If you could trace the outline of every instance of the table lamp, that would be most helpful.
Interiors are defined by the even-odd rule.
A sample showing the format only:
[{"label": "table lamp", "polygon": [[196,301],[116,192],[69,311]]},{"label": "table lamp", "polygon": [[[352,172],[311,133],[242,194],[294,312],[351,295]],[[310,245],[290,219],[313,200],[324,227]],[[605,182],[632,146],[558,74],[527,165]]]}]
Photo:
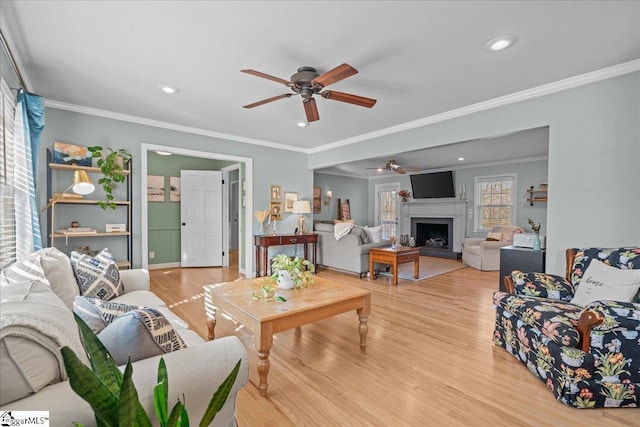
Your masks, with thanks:
[{"label": "table lamp", "polygon": [[91,194],[95,189],[95,187],[92,183],[86,171],[82,170],[76,170],[74,173],[73,183],[66,189],[51,199],[47,205],[41,210],[44,211],[47,209],[53,204],[57,202],[64,197],[65,193],[72,189],[74,193],[78,194],[83,195]]},{"label": "table lamp", "polygon": [[309,201],[300,200],[293,203],[293,213],[299,214],[298,221],[298,229],[300,234],[306,233],[305,224],[306,220],[304,214],[311,213],[311,206]]}]

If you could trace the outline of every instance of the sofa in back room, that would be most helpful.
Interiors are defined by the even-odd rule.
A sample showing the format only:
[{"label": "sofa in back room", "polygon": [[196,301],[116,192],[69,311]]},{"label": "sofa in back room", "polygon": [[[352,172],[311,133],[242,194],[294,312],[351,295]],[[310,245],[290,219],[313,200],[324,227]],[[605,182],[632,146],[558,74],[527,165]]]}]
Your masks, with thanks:
[{"label": "sofa in back room", "polygon": [[[338,238],[336,236],[336,227],[341,228],[339,224],[316,223],[313,231],[319,235],[319,247],[317,263],[322,266],[355,273],[360,277],[369,270],[369,253],[371,248],[386,246],[390,243],[385,240],[380,240],[376,242],[371,242],[371,236],[378,236],[379,240],[379,231],[378,227],[372,227],[368,230],[364,227],[355,225],[344,235]],[[377,265],[382,268],[387,266]]]}]

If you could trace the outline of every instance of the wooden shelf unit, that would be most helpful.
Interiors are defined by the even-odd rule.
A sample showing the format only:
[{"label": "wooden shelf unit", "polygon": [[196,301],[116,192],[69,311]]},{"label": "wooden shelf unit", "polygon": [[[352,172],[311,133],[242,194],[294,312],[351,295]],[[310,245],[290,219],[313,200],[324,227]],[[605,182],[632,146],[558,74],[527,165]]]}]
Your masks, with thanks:
[{"label": "wooden shelf unit", "polygon": [[[117,208],[126,210],[126,216],[120,212],[118,218],[125,218],[124,222],[127,227],[127,231],[123,232],[111,232],[79,233],[77,234],[56,232],[61,228],[56,226],[56,205],[77,205],[94,206],[99,207],[98,200],[90,199],[62,198],[54,202],[47,210],[47,222],[49,226],[49,230],[47,238],[47,245],[51,247],[56,246],[56,240],[64,239],[65,244],[68,238],[81,238],[88,239],[118,237],[125,236],[127,240],[126,247],[126,258],[117,260],[118,267],[124,269],[132,267],[133,242],[132,241],[132,182],[131,177],[130,162],[125,165],[123,173],[126,177],[125,183],[126,187],[126,200],[119,200],[113,201]],[[53,171],[68,172],[73,172],[77,170],[82,170],[90,174],[101,174],[100,168],[94,167],[53,163],[53,155],[50,149],[47,149],[47,199],[51,201],[54,193],[53,188]],[[95,179],[93,184],[97,184],[97,179]],[[114,256],[121,255],[114,253]],[[70,209],[75,206],[69,206]]]},{"label": "wooden shelf unit", "polygon": [[548,189],[546,188],[535,189],[532,185],[527,191],[529,196],[527,200],[532,207],[536,202],[547,202],[547,195]]}]

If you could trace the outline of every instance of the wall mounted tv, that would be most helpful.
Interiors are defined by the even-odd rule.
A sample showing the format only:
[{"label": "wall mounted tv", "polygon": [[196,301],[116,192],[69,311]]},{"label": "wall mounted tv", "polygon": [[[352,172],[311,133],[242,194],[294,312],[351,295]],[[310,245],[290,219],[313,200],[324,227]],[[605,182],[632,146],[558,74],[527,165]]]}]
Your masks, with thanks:
[{"label": "wall mounted tv", "polygon": [[444,171],[446,172],[441,172],[409,175],[410,177],[412,188],[412,195],[414,199],[433,198],[447,198],[456,197],[453,179],[453,171]]}]

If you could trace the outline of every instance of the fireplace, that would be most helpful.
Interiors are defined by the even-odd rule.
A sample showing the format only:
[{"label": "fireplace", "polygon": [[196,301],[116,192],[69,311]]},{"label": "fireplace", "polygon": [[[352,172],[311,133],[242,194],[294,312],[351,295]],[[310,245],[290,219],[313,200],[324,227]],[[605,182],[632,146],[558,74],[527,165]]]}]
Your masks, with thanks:
[{"label": "fireplace", "polygon": [[422,255],[433,256],[456,259],[458,255],[452,251],[452,246],[454,231],[454,223],[453,218],[412,217],[411,218],[411,235],[416,238],[416,245],[421,247],[420,251]]}]

